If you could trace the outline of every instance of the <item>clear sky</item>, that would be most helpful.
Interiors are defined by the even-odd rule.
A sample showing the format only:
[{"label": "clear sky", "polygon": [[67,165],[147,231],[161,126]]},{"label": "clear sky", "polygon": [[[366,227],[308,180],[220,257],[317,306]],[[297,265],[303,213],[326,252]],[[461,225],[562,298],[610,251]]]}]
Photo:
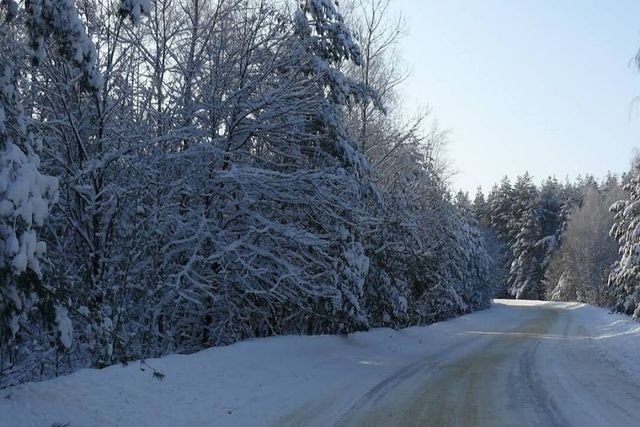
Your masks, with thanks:
[{"label": "clear sky", "polygon": [[486,191],[505,174],[513,177],[528,170],[538,182],[551,174],[561,179],[587,172],[599,177],[608,171],[621,172],[628,169],[634,147],[640,146],[640,103],[635,100],[640,94],[640,73],[633,67],[633,59],[640,45],[640,0],[392,0],[395,8],[406,17],[409,35],[401,43],[401,54],[412,73],[403,90],[407,110],[412,111],[425,106],[430,106],[441,127],[451,131],[448,155],[458,173],[453,179],[453,186],[474,193],[479,184]]}]

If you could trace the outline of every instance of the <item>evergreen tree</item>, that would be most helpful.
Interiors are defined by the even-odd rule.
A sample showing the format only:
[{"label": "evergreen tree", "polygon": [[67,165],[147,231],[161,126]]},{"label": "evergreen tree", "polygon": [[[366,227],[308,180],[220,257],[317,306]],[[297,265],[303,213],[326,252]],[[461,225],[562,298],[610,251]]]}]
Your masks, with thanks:
[{"label": "evergreen tree", "polygon": [[468,193],[463,191],[458,191],[455,196],[454,203],[459,215],[460,215],[468,221],[475,221],[475,217],[473,211],[473,206],[471,201],[470,201]]},{"label": "evergreen tree", "polygon": [[475,219],[481,228],[488,228],[490,225],[490,203],[486,200],[481,187],[478,187],[476,194],[473,201],[473,206],[472,208]]},{"label": "evergreen tree", "polygon": [[530,175],[526,172],[523,176],[519,176],[513,188],[512,213],[508,226],[508,233],[513,239],[510,246],[513,258],[509,273],[508,286],[510,294],[519,299],[537,299],[540,295],[540,284],[542,277],[543,250],[537,244],[539,240],[541,227],[540,222],[540,215],[538,203],[538,191],[533,183]]},{"label": "evergreen tree", "polygon": [[508,281],[509,291],[511,295],[518,299],[539,299],[541,295],[540,288],[542,273],[543,252],[540,247],[536,244],[538,241],[540,226],[538,213],[535,205],[529,205],[522,213],[518,222],[519,231],[516,235],[515,241],[511,247],[514,258],[510,268]]},{"label": "evergreen tree", "polygon": [[513,194],[513,189],[507,176],[501,180],[500,186],[494,185],[487,199],[489,207],[489,221],[491,232],[487,237],[487,241],[492,243],[489,246],[494,264],[493,286],[496,291],[496,295],[504,297],[509,296],[508,285],[508,276],[514,257],[511,248],[514,240],[510,233],[509,225],[512,220],[512,214],[513,204],[512,200]]},{"label": "evergreen tree", "polygon": [[505,176],[501,181],[500,186],[494,189],[490,196],[490,214],[491,226],[504,241],[506,244],[510,244],[513,239],[512,233],[510,229],[510,224],[514,215],[513,208],[513,190],[508,177]]},{"label": "evergreen tree", "polygon": [[559,245],[565,220],[563,206],[560,197],[561,189],[560,185],[555,178],[549,177],[543,183],[540,189],[538,205],[540,220],[540,240],[535,244],[541,248],[543,253],[542,266],[543,274],[549,263],[554,252]]},{"label": "evergreen tree", "polygon": [[640,159],[636,158],[627,182],[623,187],[628,193],[628,198],[618,201],[611,206],[611,210],[614,214],[614,225],[611,230],[611,236],[615,238],[620,246],[620,259],[616,261],[610,274],[608,282],[614,301],[614,309],[633,316],[637,318],[640,317]]}]

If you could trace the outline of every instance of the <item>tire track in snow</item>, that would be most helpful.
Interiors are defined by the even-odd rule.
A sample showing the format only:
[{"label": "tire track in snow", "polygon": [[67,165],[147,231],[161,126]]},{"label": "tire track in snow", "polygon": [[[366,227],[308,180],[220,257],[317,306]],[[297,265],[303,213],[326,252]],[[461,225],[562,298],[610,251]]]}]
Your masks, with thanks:
[{"label": "tire track in snow", "polygon": [[279,426],[335,425],[344,427],[361,426],[371,427],[450,426],[585,426],[636,425],[640,410],[640,380],[626,374],[604,355],[598,345],[580,322],[580,318],[566,305],[547,304],[512,309],[526,311],[529,319],[510,329],[508,325],[487,331],[468,330],[445,348],[396,370],[361,394],[354,396],[338,391],[328,400],[319,400],[299,408],[293,413],[280,419]]},{"label": "tire track in snow", "polygon": [[[450,358],[442,360],[433,367],[434,375],[422,379],[422,385],[416,389],[402,390],[402,383],[392,383],[396,387],[384,390],[389,399],[372,399],[361,402],[346,414],[341,425],[348,426],[454,426],[537,425],[562,426],[568,424],[549,397],[536,373],[536,354],[538,346],[556,320],[557,310],[550,308],[540,309],[540,315],[508,331],[486,333],[485,345],[460,358]],[[529,416],[521,418],[515,415],[525,413]],[[414,373],[418,374],[420,370],[416,369]]]}]

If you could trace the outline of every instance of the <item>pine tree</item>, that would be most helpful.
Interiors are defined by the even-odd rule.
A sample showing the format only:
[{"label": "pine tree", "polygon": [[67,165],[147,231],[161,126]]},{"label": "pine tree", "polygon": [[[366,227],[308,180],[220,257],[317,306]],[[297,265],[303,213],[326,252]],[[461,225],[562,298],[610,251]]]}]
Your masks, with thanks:
[{"label": "pine tree", "polygon": [[550,262],[553,254],[560,244],[565,219],[562,203],[560,199],[561,187],[555,178],[549,177],[542,185],[539,192],[538,205],[540,221],[540,239],[536,244],[542,250],[543,254],[541,269],[543,274]]},{"label": "pine tree", "polygon": [[476,220],[480,227],[484,229],[488,228],[490,225],[490,204],[485,198],[484,194],[481,187],[478,187],[476,194],[473,201],[473,212]]},{"label": "pine tree", "polygon": [[540,214],[538,204],[538,192],[529,174],[526,173],[518,178],[513,188],[512,211],[512,216],[508,225],[509,234],[513,239],[510,246],[513,258],[509,273],[508,286],[510,294],[519,299],[536,299],[540,297],[540,285],[542,277],[543,250],[537,244],[540,238]]},{"label": "pine tree", "polygon": [[608,282],[611,293],[614,299],[614,310],[632,315],[636,318],[640,318],[640,159],[636,158],[627,182],[623,188],[629,194],[628,199],[618,201],[611,206],[611,210],[614,214],[614,225],[611,230],[611,236],[617,240],[620,246],[620,259],[616,261],[610,274]]},{"label": "pine tree", "polygon": [[473,211],[473,206],[471,201],[470,201],[468,193],[463,191],[458,191],[455,196],[454,202],[454,206],[456,207],[458,214],[462,216],[467,221],[475,222],[475,217]]},{"label": "pine tree", "polygon": [[541,292],[540,287],[542,276],[542,264],[544,254],[540,247],[535,244],[538,242],[540,228],[539,217],[536,207],[533,204],[526,207],[522,213],[518,222],[519,231],[516,235],[515,241],[511,248],[514,258],[510,268],[508,281],[509,291],[516,299],[537,299],[541,297]]},{"label": "pine tree", "polygon": [[509,225],[512,220],[513,212],[513,189],[507,176],[502,179],[499,187],[495,187],[490,196],[490,216],[491,226],[504,241],[508,245],[513,238]]},{"label": "pine tree", "polygon": [[504,176],[499,186],[495,184],[487,197],[487,201],[489,208],[489,217],[490,233],[487,234],[488,247],[494,263],[494,274],[492,276],[493,286],[496,291],[496,295],[504,297],[509,296],[508,285],[508,275],[514,256],[511,248],[514,240],[510,233],[509,225],[512,220],[513,198],[513,189],[508,177]]}]

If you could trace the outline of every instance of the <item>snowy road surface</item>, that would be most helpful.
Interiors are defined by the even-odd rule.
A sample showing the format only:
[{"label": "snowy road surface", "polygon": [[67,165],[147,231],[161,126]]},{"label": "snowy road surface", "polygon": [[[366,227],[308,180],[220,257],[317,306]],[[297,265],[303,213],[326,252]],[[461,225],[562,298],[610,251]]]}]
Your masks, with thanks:
[{"label": "snowy road surface", "polygon": [[342,419],[344,425],[373,426],[406,426],[410,425],[439,426],[493,426],[500,425],[567,426],[572,425],[631,426],[638,425],[640,414],[640,382],[622,370],[598,348],[570,306],[539,305],[520,309],[530,311],[531,317],[517,325],[504,325],[494,330],[475,330],[472,326],[467,332],[469,339],[456,345],[473,347],[456,355],[456,347],[427,359],[428,370],[417,366],[388,378],[389,382],[400,381],[384,393],[370,392]]},{"label": "snowy road surface", "polygon": [[401,330],[379,329],[347,336],[285,337],[252,340],[187,356],[175,355],[147,362],[166,376],[159,382],[148,369],[136,363],[99,370],[83,370],[72,375],[45,382],[24,385],[0,391],[0,426],[50,426],[56,422],[70,426],[495,426],[637,426],[640,421],[640,325],[623,316],[609,314],[606,310],[579,304],[500,300],[489,310],[428,326]]}]

